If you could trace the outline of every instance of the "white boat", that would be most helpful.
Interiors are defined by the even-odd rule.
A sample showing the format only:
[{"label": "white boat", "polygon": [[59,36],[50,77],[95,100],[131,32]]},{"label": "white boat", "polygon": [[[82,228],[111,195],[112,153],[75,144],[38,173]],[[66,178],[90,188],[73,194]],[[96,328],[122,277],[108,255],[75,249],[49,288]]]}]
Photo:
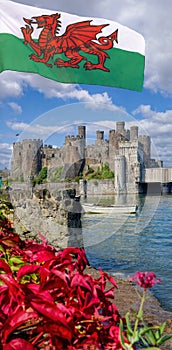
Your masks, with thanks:
[{"label": "white boat", "polygon": [[138,205],[116,205],[102,206],[90,203],[82,203],[83,213],[98,214],[105,214],[109,215],[116,214],[136,214],[138,211]]}]

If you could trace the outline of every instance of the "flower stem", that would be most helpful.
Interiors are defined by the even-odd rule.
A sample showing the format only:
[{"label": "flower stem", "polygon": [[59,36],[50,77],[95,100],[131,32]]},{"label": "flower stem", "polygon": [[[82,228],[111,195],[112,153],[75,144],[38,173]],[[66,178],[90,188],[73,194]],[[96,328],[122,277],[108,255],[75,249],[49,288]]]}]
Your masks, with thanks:
[{"label": "flower stem", "polygon": [[138,327],[139,322],[142,317],[143,310],[143,306],[146,298],[146,288],[144,288],[143,293],[141,300],[141,301],[138,313],[137,314],[135,323],[134,327],[133,336],[133,341],[135,338],[137,333]]}]

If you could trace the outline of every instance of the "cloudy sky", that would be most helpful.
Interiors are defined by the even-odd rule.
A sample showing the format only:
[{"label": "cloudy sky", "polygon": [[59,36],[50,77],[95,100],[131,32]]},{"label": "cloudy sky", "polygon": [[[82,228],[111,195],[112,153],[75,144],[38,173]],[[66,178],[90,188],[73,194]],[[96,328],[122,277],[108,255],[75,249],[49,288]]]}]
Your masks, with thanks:
[{"label": "cloudy sky", "polygon": [[36,75],[13,72],[3,72],[0,76],[0,116],[1,120],[0,137],[0,168],[8,167],[11,157],[12,143],[26,137],[41,138],[47,143],[61,144],[64,134],[76,133],[76,125],[81,122],[86,123],[91,139],[96,129],[102,129],[114,128],[114,120],[126,120],[128,125],[135,124],[139,126],[141,134],[149,134],[153,141],[152,156],[164,160],[164,166],[172,166],[172,70],[171,66],[172,58],[172,24],[171,20],[172,6],[172,0],[159,1],[155,0],[89,0],[85,1],[77,0],[49,0],[47,5],[47,0],[19,0],[15,2],[34,6],[72,13],[83,16],[96,17],[101,17],[116,21],[137,31],[144,36],[146,44],[146,58],[144,88],[142,92],[138,92],[114,88],[97,86],[61,84]]}]

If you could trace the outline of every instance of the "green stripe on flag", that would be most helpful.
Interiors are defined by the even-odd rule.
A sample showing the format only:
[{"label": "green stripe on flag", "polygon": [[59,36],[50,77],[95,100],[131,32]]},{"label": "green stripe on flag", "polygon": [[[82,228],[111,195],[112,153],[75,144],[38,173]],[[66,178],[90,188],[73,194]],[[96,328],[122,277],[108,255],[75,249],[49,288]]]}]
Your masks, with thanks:
[{"label": "green stripe on flag", "polygon": [[[69,67],[65,68],[59,68],[55,65],[51,68],[42,63],[32,61],[29,57],[29,55],[35,53],[28,45],[24,45],[23,40],[16,37],[10,34],[0,34],[0,71],[9,70],[35,73],[54,80],[60,82],[66,83],[91,84],[108,86],[112,86],[139,91],[143,90],[142,89],[144,77],[144,63],[145,57],[139,53],[126,51],[114,48],[107,51],[110,58],[106,58],[105,65],[111,72],[105,72],[99,69],[91,70],[85,70],[83,67],[85,61],[81,61],[79,69]],[[97,55],[86,55],[85,52],[80,51],[80,54],[86,57],[93,63],[98,63]],[[56,58],[61,58],[65,60],[68,60],[63,53],[62,55],[55,55],[53,59],[48,63],[53,63]]]}]

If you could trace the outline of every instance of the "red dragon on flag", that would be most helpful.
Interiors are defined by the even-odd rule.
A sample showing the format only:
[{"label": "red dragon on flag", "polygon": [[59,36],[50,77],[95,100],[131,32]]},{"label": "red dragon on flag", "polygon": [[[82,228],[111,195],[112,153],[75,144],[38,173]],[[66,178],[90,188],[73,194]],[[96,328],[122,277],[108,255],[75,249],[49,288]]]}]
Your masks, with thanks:
[{"label": "red dragon on flag", "polygon": [[[24,43],[25,45],[29,44],[31,48],[36,52],[30,55],[30,59],[36,62],[44,63],[47,67],[53,67],[49,60],[54,58],[54,55],[59,54],[64,54],[68,60],[64,60],[60,58],[55,58],[54,65],[60,68],[63,67],[80,68],[79,64],[82,60],[86,61],[83,67],[87,70],[99,69],[109,73],[109,69],[105,65],[105,60],[110,57],[105,51],[112,48],[114,40],[118,43],[118,29],[108,36],[101,36],[97,39],[97,35],[102,32],[103,28],[110,24],[95,25],[91,25],[91,20],[74,23],[67,26],[64,35],[58,35],[61,26],[61,22],[59,19],[61,15],[57,13],[50,15],[35,16],[30,19],[23,18],[27,25],[21,28],[24,38]],[[37,24],[38,28],[43,28],[39,36],[38,41],[34,41],[32,38],[32,34],[34,30],[32,24]],[[81,51],[92,55],[96,55],[98,59],[98,63],[93,63],[81,54]]]}]

